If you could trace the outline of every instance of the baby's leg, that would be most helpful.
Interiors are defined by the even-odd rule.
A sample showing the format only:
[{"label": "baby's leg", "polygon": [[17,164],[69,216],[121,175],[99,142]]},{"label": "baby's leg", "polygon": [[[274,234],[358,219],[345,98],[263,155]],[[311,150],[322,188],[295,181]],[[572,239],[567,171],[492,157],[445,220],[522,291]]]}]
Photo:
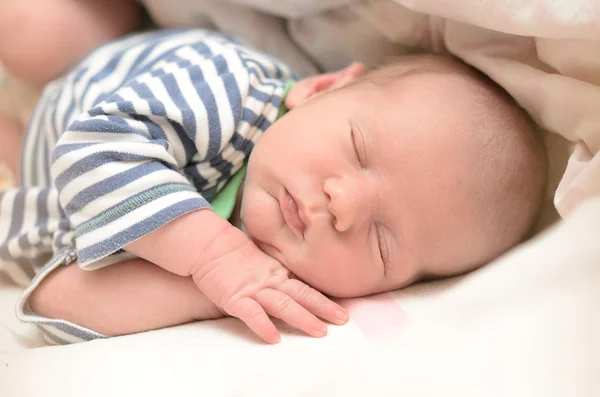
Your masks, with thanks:
[{"label": "baby's leg", "polygon": [[143,24],[140,9],[134,0],[46,0],[33,3],[21,0],[0,0],[0,61],[11,74],[30,84],[40,86],[58,76],[100,44],[138,29]]},{"label": "baby's leg", "polygon": [[[15,184],[19,184],[20,155],[22,139],[23,137],[21,129],[17,121],[5,116],[0,111],[0,173],[1,174],[6,171],[1,170],[4,166],[8,166],[8,170],[12,175],[12,179]],[[1,184],[9,182],[8,180],[4,180],[8,175],[0,175],[0,185]]]},{"label": "baby's leg", "polygon": [[142,259],[135,259],[92,271],[84,271],[74,264],[56,269],[41,283],[31,296],[29,302],[32,311],[49,318],[63,319],[106,335],[114,336],[139,332],[167,327],[204,319],[219,318],[224,316],[197,288],[190,277],[184,277],[173,274]]}]

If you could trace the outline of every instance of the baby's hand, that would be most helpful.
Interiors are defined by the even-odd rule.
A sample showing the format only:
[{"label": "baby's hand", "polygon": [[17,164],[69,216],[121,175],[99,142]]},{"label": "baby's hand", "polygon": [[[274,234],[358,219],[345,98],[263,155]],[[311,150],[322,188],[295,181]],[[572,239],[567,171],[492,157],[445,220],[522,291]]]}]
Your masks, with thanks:
[{"label": "baby's hand", "polygon": [[235,246],[216,259],[202,265],[191,277],[201,291],[224,312],[240,319],[253,331],[265,341],[272,344],[280,342],[280,335],[268,315],[276,317],[314,337],[324,337],[327,332],[326,324],[320,320],[316,316],[339,325],[346,323],[348,319],[347,311],[322,294],[299,280],[291,278],[293,274],[278,261],[264,253],[240,231],[235,237]]}]

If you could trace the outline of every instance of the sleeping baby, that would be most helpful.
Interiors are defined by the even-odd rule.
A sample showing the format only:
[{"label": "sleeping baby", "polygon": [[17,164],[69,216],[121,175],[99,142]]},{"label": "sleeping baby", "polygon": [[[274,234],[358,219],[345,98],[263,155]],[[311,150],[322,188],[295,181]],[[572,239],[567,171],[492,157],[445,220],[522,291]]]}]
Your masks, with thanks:
[{"label": "sleeping baby", "polygon": [[534,223],[542,197],[545,172],[544,152],[526,115],[499,87],[471,68],[451,58],[431,55],[406,56],[371,71],[356,63],[340,71],[297,81],[288,66],[231,38],[202,30],[174,30],[134,34],[99,47],[62,77],[47,85],[31,118],[22,149],[21,187],[0,192],[0,265],[16,280],[32,280],[17,311],[22,319],[38,324],[51,341],[62,343],[133,333],[200,320],[231,316],[239,318],[264,341],[276,344],[281,338],[270,317],[278,318],[316,338],[327,334],[326,322],[343,325],[348,319],[347,311],[326,297],[356,297],[398,289],[420,280],[461,274],[481,266],[523,240]]}]

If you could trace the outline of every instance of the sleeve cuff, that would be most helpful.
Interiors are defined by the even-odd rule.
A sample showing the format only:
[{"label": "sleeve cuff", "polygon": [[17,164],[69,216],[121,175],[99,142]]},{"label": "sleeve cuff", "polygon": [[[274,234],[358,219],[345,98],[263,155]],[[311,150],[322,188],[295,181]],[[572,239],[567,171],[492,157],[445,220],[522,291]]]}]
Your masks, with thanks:
[{"label": "sleeve cuff", "polygon": [[41,331],[47,343],[57,345],[61,345],[93,340],[108,338],[108,336],[99,333],[87,328],[77,325],[65,320],[48,318],[29,311],[29,298],[33,292],[38,286],[49,274],[60,266],[69,265],[75,256],[73,251],[68,250],[57,254],[34,278],[30,284],[21,295],[17,304],[16,314],[20,321],[36,325]]},{"label": "sleeve cuff", "polygon": [[125,200],[81,224],[76,229],[76,239],[77,255],[80,267],[87,268],[94,262],[102,259],[114,253],[131,243],[185,214],[203,208],[210,208],[210,204],[190,185],[178,183],[157,186],[140,193]]}]

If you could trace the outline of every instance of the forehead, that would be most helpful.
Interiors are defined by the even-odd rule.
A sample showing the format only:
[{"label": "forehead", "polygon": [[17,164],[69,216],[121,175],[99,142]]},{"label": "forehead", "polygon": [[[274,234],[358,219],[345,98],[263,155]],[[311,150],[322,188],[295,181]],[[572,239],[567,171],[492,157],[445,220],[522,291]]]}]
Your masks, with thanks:
[{"label": "forehead", "polygon": [[418,155],[425,156],[447,142],[450,134],[460,141],[460,134],[466,130],[469,112],[468,105],[459,98],[465,94],[460,91],[460,84],[450,83],[446,77],[438,75],[418,75],[389,87],[382,87],[378,85],[367,84],[359,89],[357,108],[353,111],[356,121],[377,154],[378,162],[392,165],[418,151]]},{"label": "forehead", "polygon": [[459,201],[463,200],[460,185],[461,175],[469,171],[470,161],[463,148],[469,144],[470,123],[465,113],[471,111],[456,98],[457,93],[452,91],[452,84],[444,85],[439,78],[424,75],[406,82],[393,89],[377,87],[362,91],[363,105],[354,113],[356,122],[364,136],[366,148],[369,154],[370,172],[377,183],[380,194],[380,203],[382,217],[396,228],[397,233],[405,234],[407,245],[419,247],[433,238],[432,227],[441,226],[451,218],[450,214],[445,213],[445,209],[459,207]]}]

